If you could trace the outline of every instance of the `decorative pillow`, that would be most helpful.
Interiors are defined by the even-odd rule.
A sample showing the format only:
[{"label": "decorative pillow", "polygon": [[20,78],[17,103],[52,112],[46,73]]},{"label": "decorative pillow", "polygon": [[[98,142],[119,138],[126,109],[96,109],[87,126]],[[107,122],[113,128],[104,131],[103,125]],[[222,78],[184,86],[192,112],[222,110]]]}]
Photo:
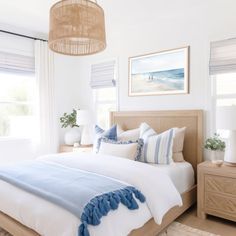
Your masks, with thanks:
[{"label": "decorative pillow", "polygon": [[98,153],[100,154],[111,155],[125,158],[129,159],[134,160],[140,159],[140,157],[143,145],[143,140],[141,139],[135,142],[129,141],[128,142],[116,141],[110,140],[106,138],[102,138],[101,141],[100,147]]},{"label": "decorative pillow", "polygon": [[131,130],[124,131],[118,128],[120,131],[118,133],[118,140],[123,141],[132,141],[134,142],[138,140],[140,135],[140,130],[139,128],[135,129],[131,129]]},{"label": "decorative pillow", "polygon": [[144,142],[149,136],[153,135],[158,134],[146,123],[141,123],[140,128],[140,138],[144,139]]},{"label": "decorative pillow", "polygon": [[176,162],[183,162],[184,160],[183,154],[182,151],[183,153],[184,139],[185,135],[186,127],[182,127],[184,128],[174,128],[175,132],[175,134],[173,144],[173,160]]},{"label": "decorative pillow", "polygon": [[142,123],[140,129],[141,127],[141,132],[140,136],[144,141],[144,146],[142,151],[141,158],[139,161],[148,163],[163,164],[169,164],[173,162],[172,156],[173,152],[172,147],[173,149],[174,129],[170,129],[160,134],[157,134],[150,126],[145,123]]},{"label": "decorative pillow", "polygon": [[101,138],[105,138],[117,141],[117,125],[112,126],[110,129],[106,130],[106,131],[101,128],[97,125],[95,127],[95,138],[93,146],[94,150],[94,152],[97,152],[99,148],[101,140]]}]

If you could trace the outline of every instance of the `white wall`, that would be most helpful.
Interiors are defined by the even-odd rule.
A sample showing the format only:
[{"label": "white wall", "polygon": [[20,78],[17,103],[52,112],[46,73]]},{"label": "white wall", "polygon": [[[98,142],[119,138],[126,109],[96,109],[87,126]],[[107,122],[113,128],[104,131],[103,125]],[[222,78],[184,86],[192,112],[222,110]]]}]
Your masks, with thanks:
[{"label": "white wall", "polygon": [[[235,12],[236,4],[236,0],[206,0],[202,1],[196,0],[165,0],[167,1],[156,0],[140,1],[134,0],[124,1],[126,0],[114,1],[101,0],[100,4],[104,7],[107,27],[107,49],[103,52],[94,56],[84,57],[78,60],[79,71],[78,78],[80,81],[79,92],[83,94],[87,94],[86,98],[80,95],[78,102],[84,106],[91,106],[91,90],[88,85],[90,80],[90,64],[116,57],[119,61],[119,86],[120,110],[144,110],[187,109],[200,109],[209,110],[209,90],[210,92],[208,73],[209,47],[211,41],[229,38],[236,37],[236,27],[235,29],[236,16]],[[128,57],[133,56],[160,51],[162,50],[185,46],[190,45],[190,93],[186,95],[153,96],[141,97],[128,97]]]},{"label": "white wall", "polygon": [[59,142],[63,144],[63,137],[66,129],[61,129],[59,119],[63,114],[65,112],[72,112],[72,109],[77,109],[82,108],[83,104],[87,105],[87,99],[88,99],[87,95],[83,90],[84,87],[86,87],[86,91],[88,90],[86,80],[84,82],[82,77],[80,79],[80,70],[79,61],[78,57],[73,57],[55,54],[55,80],[56,88],[55,86],[56,109],[56,119],[58,123]]},{"label": "white wall", "polygon": [[[112,58],[118,58],[119,64],[119,88],[120,110],[147,110],[170,109],[200,109],[209,110],[209,87],[208,68],[209,46],[210,41],[236,37],[236,27],[235,29],[236,16],[235,12],[236,6],[236,0],[164,0],[138,0],[118,0],[100,0],[99,2],[105,10],[107,33],[107,49],[103,52],[97,55],[78,58],[74,57],[55,55],[55,77],[56,85],[55,89],[56,103],[56,113],[58,124],[59,141],[63,143],[63,135],[65,131],[60,128],[59,117],[65,112],[69,112],[74,108],[91,108],[93,103],[92,98],[92,91],[89,86],[90,78],[90,64]],[[128,97],[128,57],[148,53],[156,52],[161,50],[179,47],[190,45],[190,94],[186,95],[157,96],[139,97]],[[24,140],[17,142],[13,140],[6,142],[0,142],[0,160],[17,160],[20,158],[30,158],[33,156],[30,143]]]}]

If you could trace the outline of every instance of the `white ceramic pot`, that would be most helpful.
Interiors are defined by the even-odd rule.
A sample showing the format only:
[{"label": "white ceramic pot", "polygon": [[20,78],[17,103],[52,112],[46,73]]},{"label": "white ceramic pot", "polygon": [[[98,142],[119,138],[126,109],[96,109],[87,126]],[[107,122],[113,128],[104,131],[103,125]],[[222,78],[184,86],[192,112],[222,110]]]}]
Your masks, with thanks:
[{"label": "white ceramic pot", "polygon": [[222,151],[206,150],[207,154],[207,158],[206,159],[211,161],[220,160],[224,160],[224,152]]},{"label": "white ceramic pot", "polygon": [[81,135],[80,130],[78,127],[73,127],[75,128],[72,128],[65,133],[64,140],[66,145],[74,145],[74,143],[76,143],[80,142]]}]

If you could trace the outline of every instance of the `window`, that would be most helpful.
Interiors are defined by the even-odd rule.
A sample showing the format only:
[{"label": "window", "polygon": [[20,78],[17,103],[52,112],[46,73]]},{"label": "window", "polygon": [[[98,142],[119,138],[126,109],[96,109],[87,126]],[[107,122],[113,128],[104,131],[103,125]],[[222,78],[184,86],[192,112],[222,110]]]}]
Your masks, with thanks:
[{"label": "window", "polygon": [[216,128],[226,128],[225,123],[226,117],[222,116],[228,111],[234,109],[233,105],[236,105],[236,39],[234,38],[232,39],[228,39],[211,43],[211,49],[210,58],[209,71],[211,76],[212,86],[212,121],[212,129],[220,134],[224,138],[228,138],[228,130],[220,130]]},{"label": "window", "polygon": [[36,84],[35,77],[34,73],[26,73],[28,72],[10,70],[8,71],[0,69],[0,137],[32,137],[34,129],[35,123],[35,112],[36,92]]},{"label": "window", "polygon": [[116,87],[117,67],[116,69],[117,64],[117,60],[113,59],[112,60],[103,62],[102,63],[94,64],[91,67],[91,81],[90,85],[94,92],[95,113],[96,117],[96,123],[102,127],[104,128],[108,128],[109,124],[109,112],[111,111],[115,111],[117,108],[117,91]]},{"label": "window", "polygon": [[116,87],[111,87],[109,88],[103,88],[95,89],[94,91],[96,119],[96,123],[102,127],[106,129],[109,125],[109,112],[112,111],[116,111],[117,107],[117,91]]},{"label": "window", "polygon": [[[213,92],[213,104],[214,114],[216,114],[216,111],[217,107],[222,107],[236,105],[236,72],[234,73],[229,73],[219,74],[212,76]],[[220,137],[227,139],[228,135],[228,131],[226,130],[221,130],[216,127],[216,131],[222,136]]]}]

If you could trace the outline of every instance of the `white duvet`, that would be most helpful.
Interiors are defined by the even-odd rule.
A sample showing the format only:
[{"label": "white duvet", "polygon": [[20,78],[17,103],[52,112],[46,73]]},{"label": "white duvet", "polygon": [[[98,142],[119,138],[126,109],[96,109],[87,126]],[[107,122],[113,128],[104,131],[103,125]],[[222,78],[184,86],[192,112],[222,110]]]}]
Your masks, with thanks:
[{"label": "white duvet", "polygon": [[[124,236],[129,234],[132,230],[143,226],[153,216],[157,224],[161,224],[163,216],[173,207],[177,205],[182,206],[182,201],[181,197],[168,175],[152,166],[126,159],[103,155],[79,153],[67,153],[62,154],[51,155],[40,158],[47,162],[52,162],[65,165],[73,168],[77,168],[114,178],[134,186],[142,192],[146,198],[146,203],[139,203],[139,210],[129,211],[125,206],[120,205],[118,210],[110,212],[107,216],[102,218],[102,223],[98,226],[89,226],[90,236],[102,236],[106,235],[119,236]],[[73,215],[60,207],[40,198],[15,187],[3,181],[0,181],[0,210],[13,218],[44,236],[77,236],[77,232],[80,221]]]}]

